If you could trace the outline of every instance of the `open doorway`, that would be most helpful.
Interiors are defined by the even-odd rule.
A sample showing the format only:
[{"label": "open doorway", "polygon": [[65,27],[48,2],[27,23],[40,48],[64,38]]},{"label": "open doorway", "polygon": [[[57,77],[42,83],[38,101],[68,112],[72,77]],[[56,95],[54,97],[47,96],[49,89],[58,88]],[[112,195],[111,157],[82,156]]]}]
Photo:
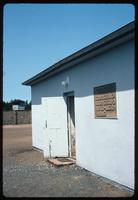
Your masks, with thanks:
[{"label": "open doorway", "polygon": [[76,159],[76,147],[75,132],[75,116],[74,101],[74,93],[72,92],[66,94],[67,111],[67,127],[68,133],[69,149],[69,157],[74,158],[72,159]]}]

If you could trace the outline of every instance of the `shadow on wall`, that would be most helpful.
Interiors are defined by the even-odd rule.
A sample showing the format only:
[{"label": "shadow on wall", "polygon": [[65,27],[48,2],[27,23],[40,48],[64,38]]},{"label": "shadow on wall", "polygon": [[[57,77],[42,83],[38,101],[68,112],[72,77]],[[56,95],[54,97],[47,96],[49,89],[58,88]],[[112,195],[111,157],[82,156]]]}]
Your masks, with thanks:
[{"label": "shadow on wall", "polygon": [[[32,104],[37,105],[41,104],[41,97],[58,97],[63,96],[63,93],[73,91],[76,98],[91,96],[94,94],[94,87],[100,86],[108,84],[115,82],[116,84],[116,92],[124,91],[129,90],[134,90],[134,54],[133,50],[134,50],[133,42],[131,43],[126,43],[115,48],[103,54],[83,62],[65,71],[59,73],[39,83],[32,86]],[[67,87],[61,83],[66,80],[67,76],[69,79],[69,83]]]}]

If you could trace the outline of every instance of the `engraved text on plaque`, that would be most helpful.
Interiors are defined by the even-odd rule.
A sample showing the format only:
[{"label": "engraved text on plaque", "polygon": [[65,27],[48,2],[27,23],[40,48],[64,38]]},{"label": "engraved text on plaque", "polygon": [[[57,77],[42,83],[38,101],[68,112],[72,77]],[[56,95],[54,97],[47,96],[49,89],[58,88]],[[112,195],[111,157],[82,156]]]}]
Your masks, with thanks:
[{"label": "engraved text on plaque", "polygon": [[112,83],[110,84],[104,85],[97,87],[94,88],[94,97],[95,113],[95,117],[98,118],[115,118],[117,117],[116,104],[116,83]]}]

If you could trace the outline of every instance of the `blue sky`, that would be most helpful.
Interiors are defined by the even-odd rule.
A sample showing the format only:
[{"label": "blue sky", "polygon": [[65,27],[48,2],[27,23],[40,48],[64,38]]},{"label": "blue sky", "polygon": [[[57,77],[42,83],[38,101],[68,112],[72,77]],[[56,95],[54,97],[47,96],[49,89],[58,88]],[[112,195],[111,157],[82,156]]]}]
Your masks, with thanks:
[{"label": "blue sky", "polygon": [[94,42],[135,19],[135,9],[133,5],[129,4],[69,4],[6,4],[4,8],[3,47],[3,69],[4,73],[3,80],[4,78],[3,87],[3,100],[6,101],[13,99],[31,100],[31,87],[22,85],[21,83],[35,75],[46,68],[78,50]]}]

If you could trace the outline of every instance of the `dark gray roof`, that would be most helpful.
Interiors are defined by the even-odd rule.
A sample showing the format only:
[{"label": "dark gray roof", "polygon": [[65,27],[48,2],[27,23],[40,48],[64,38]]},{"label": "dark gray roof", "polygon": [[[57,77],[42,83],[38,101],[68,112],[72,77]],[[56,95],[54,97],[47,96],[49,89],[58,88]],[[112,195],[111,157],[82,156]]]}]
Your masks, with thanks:
[{"label": "dark gray roof", "polygon": [[58,73],[71,67],[87,59],[97,55],[112,48],[113,47],[118,45],[133,38],[134,38],[134,30],[135,26],[134,21],[133,21],[108,35],[97,41],[80,50],[65,58],[58,62],[41,72],[29,79],[22,83],[24,85],[33,85],[41,81]]}]

